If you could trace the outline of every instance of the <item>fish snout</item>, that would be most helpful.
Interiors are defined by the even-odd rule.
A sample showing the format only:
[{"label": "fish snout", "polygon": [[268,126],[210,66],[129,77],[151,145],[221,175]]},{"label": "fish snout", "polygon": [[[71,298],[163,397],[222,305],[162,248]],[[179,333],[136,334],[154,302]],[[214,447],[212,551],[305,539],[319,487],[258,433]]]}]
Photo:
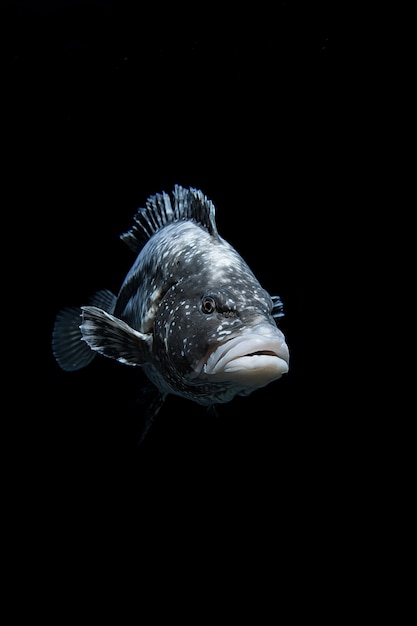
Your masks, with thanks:
[{"label": "fish snout", "polygon": [[232,380],[246,388],[254,388],[261,387],[279,378],[289,370],[289,350],[283,333],[277,327],[273,328],[269,325],[262,325],[253,328],[217,346],[209,355],[202,369],[205,375],[212,376],[218,380]]}]

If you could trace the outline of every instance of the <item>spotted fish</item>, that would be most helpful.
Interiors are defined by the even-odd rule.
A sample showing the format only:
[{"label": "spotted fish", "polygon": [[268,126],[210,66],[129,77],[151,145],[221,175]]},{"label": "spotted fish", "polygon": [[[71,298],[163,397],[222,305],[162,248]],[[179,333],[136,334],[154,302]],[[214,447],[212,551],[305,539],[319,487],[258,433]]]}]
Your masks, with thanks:
[{"label": "spotted fish", "polygon": [[168,394],[174,394],[209,407],[230,401],[237,395],[245,396],[281,377],[289,368],[289,350],[282,332],[275,321],[283,315],[283,304],[278,296],[271,296],[262,287],[248,265],[234,248],[217,233],[214,204],[199,190],[176,185],[171,195],[164,192],[148,198],[146,206],[137,210],[132,228],[120,237],[137,256],[117,295],[107,290],[97,291],[85,306],[64,308],[57,314],[52,333],[52,351],[59,366],[65,371],[75,371],[88,365],[98,353],[124,364],[141,367],[149,379],[153,393],[148,394],[145,433]]}]

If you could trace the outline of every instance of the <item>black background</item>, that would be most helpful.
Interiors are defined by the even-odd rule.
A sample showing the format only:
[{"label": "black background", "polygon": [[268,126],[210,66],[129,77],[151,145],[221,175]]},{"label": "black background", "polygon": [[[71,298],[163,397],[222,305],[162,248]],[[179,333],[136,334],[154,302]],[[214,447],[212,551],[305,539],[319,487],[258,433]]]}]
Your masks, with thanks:
[{"label": "black background", "polygon": [[[363,438],[357,436],[355,382],[347,378],[345,354],[354,342],[343,314],[351,306],[353,284],[339,288],[346,275],[344,249],[361,245],[350,238],[352,218],[348,185],[337,186],[340,173],[340,142],[346,131],[346,118],[340,113],[340,70],[333,54],[331,8],[324,2],[285,2],[228,9],[208,3],[186,7],[117,2],[13,2],[1,3],[3,53],[5,178],[12,192],[6,196],[15,269],[8,278],[16,291],[22,322],[13,370],[18,380],[10,476],[19,476],[16,523],[26,552],[25,565],[30,589],[40,586],[73,616],[85,600],[91,613],[111,602],[119,576],[134,595],[137,614],[146,624],[175,623],[176,615],[195,624],[236,623],[232,616],[251,607],[275,617],[281,603],[297,612],[330,613],[332,601],[346,602],[340,564],[355,558],[359,509],[348,506],[354,495],[365,508],[369,495],[366,482],[357,490],[357,466],[363,466]],[[134,212],[153,193],[172,190],[175,183],[200,188],[216,204],[218,231],[241,253],[268,292],[282,296],[286,315],[280,324],[291,351],[289,375],[250,396],[219,407],[217,418],[203,408],[175,397],[169,397],[143,445],[138,446],[142,425],[137,399],[142,378],[140,372],[100,358],[84,370],[71,374],[60,371],[51,354],[51,333],[55,315],[61,306],[82,304],[96,289],[108,288],[116,293],[134,258],[118,236],[131,226]],[[43,611],[52,611],[43,594],[34,593],[32,601]],[[143,618],[146,605],[152,604],[153,619]]]}]

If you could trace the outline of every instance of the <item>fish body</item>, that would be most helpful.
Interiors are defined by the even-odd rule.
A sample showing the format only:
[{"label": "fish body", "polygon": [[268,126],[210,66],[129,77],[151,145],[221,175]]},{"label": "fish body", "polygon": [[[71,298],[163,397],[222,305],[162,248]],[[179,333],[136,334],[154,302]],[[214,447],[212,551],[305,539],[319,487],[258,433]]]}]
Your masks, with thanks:
[{"label": "fish body", "polygon": [[217,233],[214,204],[199,190],[176,185],[172,194],[163,193],[150,197],[145,207],[137,210],[132,229],[120,236],[137,256],[123,283],[117,296],[107,290],[98,291],[85,306],[62,309],[57,315],[52,334],[52,348],[55,358],[62,369],[72,371],[85,367],[98,353],[122,363],[143,368],[155,391],[147,419],[151,422],[168,394],[175,394],[209,407],[230,401],[237,395],[247,395],[281,377],[289,369],[289,351],[283,334],[275,320],[283,315],[283,306],[279,296],[271,297],[261,285],[247,264],[235,249]]}]

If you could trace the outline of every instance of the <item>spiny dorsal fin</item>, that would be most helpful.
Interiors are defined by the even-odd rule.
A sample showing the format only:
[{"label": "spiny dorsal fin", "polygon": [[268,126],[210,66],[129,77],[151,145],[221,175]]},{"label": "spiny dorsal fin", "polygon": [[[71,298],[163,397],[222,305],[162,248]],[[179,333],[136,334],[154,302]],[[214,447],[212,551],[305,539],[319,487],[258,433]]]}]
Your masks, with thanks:
[{"label": "spiny dorsal fin", "polygon": [[145,208],[138,209],[134,217],[134,223],[131,229],[121,235],[121,239],[137,254],[152,235],[164,226],[170,223],[185,220],[191,220],[203,227],[215,238],[219,237],[215,221],[215,208],[212,202],[199,190],[192,188],[187,189],[175,184],[174,190],[171,195],[164,192],[148,198]]}]

